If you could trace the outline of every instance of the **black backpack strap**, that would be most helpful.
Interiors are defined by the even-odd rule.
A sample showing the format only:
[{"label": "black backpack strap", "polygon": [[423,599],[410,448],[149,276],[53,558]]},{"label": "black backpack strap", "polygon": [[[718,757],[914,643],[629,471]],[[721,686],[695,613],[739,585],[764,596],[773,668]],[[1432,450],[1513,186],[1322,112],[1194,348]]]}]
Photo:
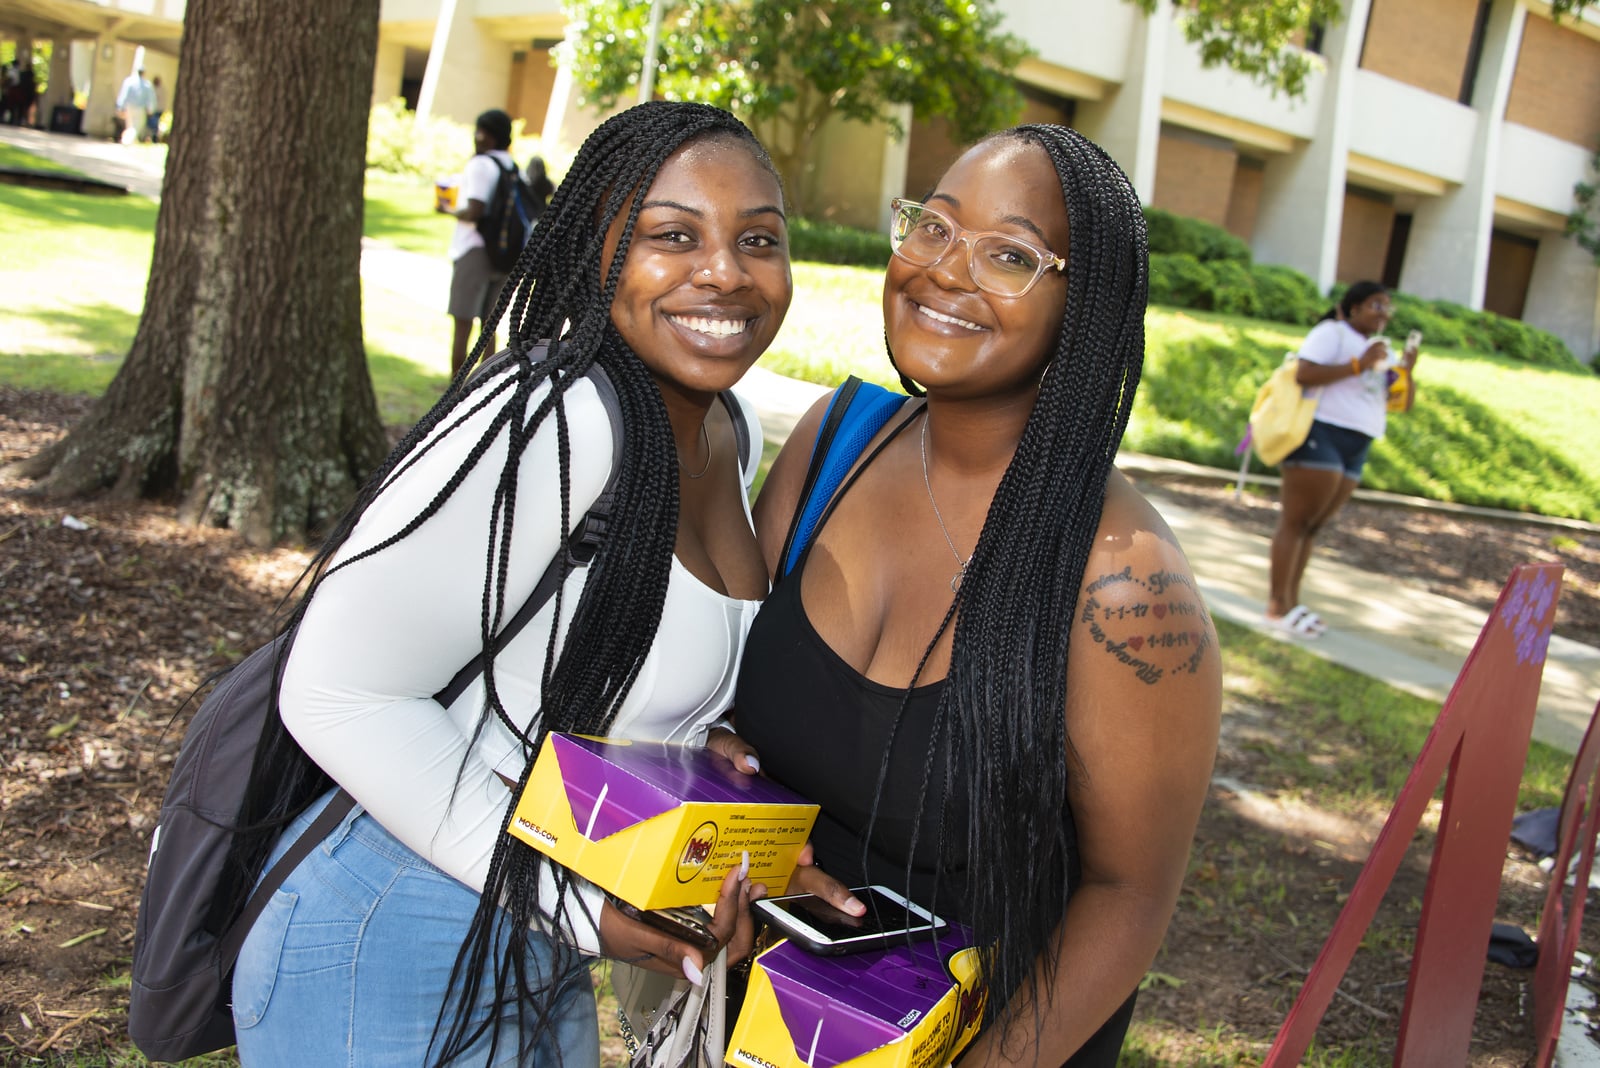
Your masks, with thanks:
[{"label": "black backpack strap", "polygon": [[219,956],[220,974],[225,975],[231,970],[253,925],[277,889],[294,869],[336,828],[355,806],[355,798],[341,788],[303,834],[298,837],[261,879],[240,913],[219,942]]},{"label": "black backpack strap", "polygon": [[[623,425],[620,402],[615,387],[605,370],[597,364],[593,364],[586,375],[593,383],[610,422],[614,444],[611,469],[601,492],[566,540],[566,558],[570,568],[583,567],[591,561],[607,533],[609,516],[614,499],[614,488],[621,464]],[[502,650],[550,600],[561,581],[562,557],[558,554],[552,558],[532,592],[517,612],[494,638],[493,647],[495,654]],[[481,653],[459,669],[447,685],[434,695],[434,700],[448,708],[483,670],[483,654]]]},{"label": "black backpack strap", "polygon": [[[218,944],[222,975],[231,969],[252,926],[282,882],[345,817],[356,805],[354,797],[341,788],[316,819],[259,881],[240,914]],[[623,425],[621,405],[614,385],[604,369],[595,363],[587,373],[607,414],[615,444],[611,468],[602,491],[566,541],[566,556],[573,568],[589,564],[605,536],[617,478],[621,464]],[[554,556],[524,604],[494,639],[494,649],[497,653],[549,602],[561,580],[562,555]],[[459,670],[449,683],[433,697],[447,708],[482,670],[483,656],[481,652]],[[504,358],[501,352],[472,373],[479,374]],[[748,428],[743,432],[748,442]]]},{"label": "black backpack strap", "polygon": [[722,391],[718,395],[731,420],[736,441],[736,446],[741,472],[749,458],[752,444],[752,430],[745,416],[743,407],[732,391]]}]

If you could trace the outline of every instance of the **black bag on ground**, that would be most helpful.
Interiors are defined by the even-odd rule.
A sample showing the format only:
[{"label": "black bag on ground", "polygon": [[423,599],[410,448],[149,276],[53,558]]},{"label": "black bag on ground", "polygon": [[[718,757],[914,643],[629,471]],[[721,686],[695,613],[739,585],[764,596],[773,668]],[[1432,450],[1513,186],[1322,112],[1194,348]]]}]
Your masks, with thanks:
[{"label": "black bag on ground", "polygon": [[509,271],[519,257],[531,234],[535,218],[531,207],[534,198],[515,162],[506,164],[491,156],[501,171],[490,202],[476,224],[493,267],[500,272]]}]

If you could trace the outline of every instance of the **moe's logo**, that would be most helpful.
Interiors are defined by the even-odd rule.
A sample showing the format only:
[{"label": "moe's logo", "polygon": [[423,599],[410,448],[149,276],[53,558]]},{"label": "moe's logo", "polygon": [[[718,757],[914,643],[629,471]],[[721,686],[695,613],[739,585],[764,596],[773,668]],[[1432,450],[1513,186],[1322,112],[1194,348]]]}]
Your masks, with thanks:
[{"label": "moe's logo", "polygon": [[715,848],[718,833],[716,823],[707,820],[697,827],[689,836],[679,854],[676,867],[676,877],[680,883],[688,883],[694,880],[705,866]]}]

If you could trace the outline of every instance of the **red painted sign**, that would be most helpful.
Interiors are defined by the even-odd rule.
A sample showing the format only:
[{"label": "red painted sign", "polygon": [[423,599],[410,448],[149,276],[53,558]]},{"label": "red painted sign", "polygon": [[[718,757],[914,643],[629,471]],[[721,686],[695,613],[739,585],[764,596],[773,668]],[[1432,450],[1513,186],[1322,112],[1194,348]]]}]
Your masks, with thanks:
[{"label": "red painted sign", "polygon": [[1463,666],[1332,931],[1263,1064],[1269,1068],[1299,1064],[1414,835],[1439,782],[1448,776],[1394,1058],[1397,1067],[1465,1064],[1511,827],[1563,571],[1559,565],[1522,565],[1514,570]]}]

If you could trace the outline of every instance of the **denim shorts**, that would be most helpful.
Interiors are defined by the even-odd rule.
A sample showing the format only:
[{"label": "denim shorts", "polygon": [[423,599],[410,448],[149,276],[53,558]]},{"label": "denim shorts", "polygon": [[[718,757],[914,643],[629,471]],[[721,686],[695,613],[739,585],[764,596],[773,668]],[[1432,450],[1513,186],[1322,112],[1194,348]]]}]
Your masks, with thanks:
[{"label": "denim shorts", "polygon": [[1373,438],[1364,433],[1314,420],[1306,441],[1281,461],[1280,467],[1296,466],[1305,468],[1342,471],[1346,477],[1359,482]]},{"label": "denim shorts", "polygon": [[[254,925],[239,956],[233,981],[233,1011],[242,1065],[390,1066],[412,1068],[426,1064],[435,1026],[449,994],[449,976],[479,901],[479,894],[450,877],[399,842],[358,806],[285,880]],[[565,972],[554,979],[553,1032],[545,1032],[526,1064],[588,1068],[599,1063],[598,1021],[588,962],[571,950],[556,955],[551,941],[533,933],[527,962],[530,986],[552,972],[552,959],[560,959]],[[518,1064],[516,1011],[507,1010],[498,1021],[500,1040],[493,1065]],[[331,792],[312,805],[282,836],[268,864],[299,835],[333,796]],[[487,1065],[488,1034],[484,1035],[459,1064]],[[494,981],[487,975],[475,1018],[485,1019]]]}]

